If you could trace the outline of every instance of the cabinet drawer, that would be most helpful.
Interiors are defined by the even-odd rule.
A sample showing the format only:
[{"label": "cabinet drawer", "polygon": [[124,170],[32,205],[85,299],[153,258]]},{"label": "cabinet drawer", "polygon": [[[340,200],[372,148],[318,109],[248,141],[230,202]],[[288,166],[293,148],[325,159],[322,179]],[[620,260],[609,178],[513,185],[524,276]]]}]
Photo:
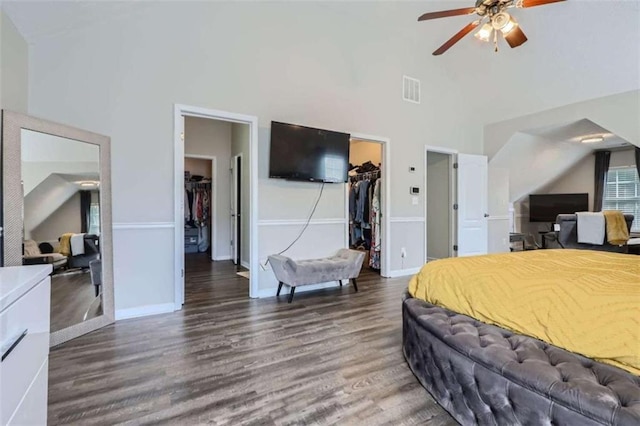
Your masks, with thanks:
[{"label": "cabinet drawer", "polygon": [[24,398],[16,410],[12,418],[8,423],[8,426],[47,425],[48,377],[48,360],[44,362],[28,390]]},{"label": "cabinet drawer", "polygon": [[[30,290],[0,314],[0,343],[4,358],[0,363],[0,424],[6,424],[13,413],[43,364],[47,360],[49,349],[50,313],[50,276],[46,278]],[[9,350],[13,343],[24,333],[23,338]]]}]

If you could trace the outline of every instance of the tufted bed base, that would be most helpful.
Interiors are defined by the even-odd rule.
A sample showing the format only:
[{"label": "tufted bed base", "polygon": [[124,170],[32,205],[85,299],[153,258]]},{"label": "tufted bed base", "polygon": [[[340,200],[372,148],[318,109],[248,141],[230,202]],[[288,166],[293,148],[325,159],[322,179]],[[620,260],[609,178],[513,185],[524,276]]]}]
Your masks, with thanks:
[{"label": "tufted bed base", "polygon": [[604,425],[640,425],[640,378],[620,369],[600,363],[526,336],[516,334],[413,298],[406,292],[403,302],[403,353],[410,367],[420,382],[441,406],[463,425]]}]

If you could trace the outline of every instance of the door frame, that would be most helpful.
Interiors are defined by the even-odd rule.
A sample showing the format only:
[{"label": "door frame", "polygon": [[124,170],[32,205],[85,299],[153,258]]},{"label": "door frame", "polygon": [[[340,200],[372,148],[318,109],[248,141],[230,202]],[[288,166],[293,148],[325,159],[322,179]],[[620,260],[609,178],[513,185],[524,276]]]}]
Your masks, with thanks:
[{"label": "door frame", "polygon": [[[251,270],[258,271],[258,253],[257,238],[258,234],[257,217],[258,193],[258,118],[254,116],[181,104],[174,104],[174,247],[174,310],[181,310],[184,302],[184,258],[183,253],[184,237],[183,212],[184,206],[183,197],[184,189],[183,185],[184,177],[184,144],[182,137],[184,130],[184,116],[196,117],[249,125],[250,183],[249,187],[250,193],[250,261]],[[258,297],[258,274],[250,274],[249,297],[254,298]]]},{"label": "door frame", "polygon": [[[184,158],[211,160],[211,166],[212,186],[211,197],[211,210],[210,214],[211,218],[210,242],[211,246],[211,261],[215,260],[217,256],[217,245],[213,238],[215,234],[217,237],[217,226],[216,222],[217,216],[217,185],[218,181],[216,176],[217,170],[217,157],[213,156],[189,154],[184,153]],[[184,182],[184,172],[183,174],[183,184]],[[184,246],[183,248],[183,256],[184,254]]]},{"label": "door frame", "polygon": [[[391,235],[390,192],[391,169],[390,164],[390,149],[391,139],[384,137],[371,135],[355,132],[350,132],[350,139],[373,143],[381,144],[382,154],[382,168],[381,175],[383,179],[383,184],[381,196],[382,204],[381,237],[381,266],[380,275],[383,277],[390,277],[390,249]],[[345,185],[345,247],[349,247],[349,196],[348,185]]]},{"label": "door frame", "polygon": [[427,180],[428,176],[427,170],[428,166],[428,153],[431,152],[448,155],[451,161],[450,176],[450,198],[452,201],[451,207],[450,238],[451,244],[449,248],[450,257],[457,257],[457,253],[452,246],[457,244],[457,212],[452,205],[457,204],[457,174],[454,165],[457,161],[458,150],[448,148],[425,145],[424,160],[424,216],[425,220],[424,225],[424,262],[427,263],[429,259],[428,252],[428,216],[427,212],[428,192]]}]

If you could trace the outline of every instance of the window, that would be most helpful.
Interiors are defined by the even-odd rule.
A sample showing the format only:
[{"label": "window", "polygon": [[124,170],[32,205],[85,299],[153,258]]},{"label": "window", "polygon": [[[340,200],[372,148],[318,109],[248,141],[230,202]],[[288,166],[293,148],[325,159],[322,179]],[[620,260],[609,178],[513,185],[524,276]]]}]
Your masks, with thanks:
[{"label": "window", "polygon": [[603,210],[621,210],[622,212],[635,215],[631,230],[635,232],[640,232],[640,182],[636,167],[621,167],[617,168],[610,168],[607,174],[606,185],[603,202]]},{"label": "window", "polygon": [[99,203],[91,203],[90,207],[89,218],[89,227],[88,232],[89,234],[100,235],[100,226]]}]

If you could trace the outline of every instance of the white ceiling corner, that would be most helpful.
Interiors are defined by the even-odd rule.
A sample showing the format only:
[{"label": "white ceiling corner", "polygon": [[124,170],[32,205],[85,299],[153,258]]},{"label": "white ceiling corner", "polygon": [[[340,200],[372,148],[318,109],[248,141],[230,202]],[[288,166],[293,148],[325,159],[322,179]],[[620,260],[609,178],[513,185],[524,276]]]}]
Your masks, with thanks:
[{"label": "white ceiling corner", "polygon": [[603,149],[623,147],[632,145],[628,141],[588,119],[584,118],[570,123],[556,124],[539,128],[522,130],[521,132],[534,136],[539,136],[552,142],[580,144],[580,139],[591,136],[604,136],[604,141],[585,145],[593,149]]},{"label": "white ceiling corner", "polygon": [[50,37],[76,30],[90,27],[97,24],[106,22],[119,18],[135,16],[139,12],[155,2],[133,1],[90,1],[82,0],[60,1],[33,1],[3,0],[0,5],[4,13],[6,13],[28,43],[33,44],[41,39]]}]

